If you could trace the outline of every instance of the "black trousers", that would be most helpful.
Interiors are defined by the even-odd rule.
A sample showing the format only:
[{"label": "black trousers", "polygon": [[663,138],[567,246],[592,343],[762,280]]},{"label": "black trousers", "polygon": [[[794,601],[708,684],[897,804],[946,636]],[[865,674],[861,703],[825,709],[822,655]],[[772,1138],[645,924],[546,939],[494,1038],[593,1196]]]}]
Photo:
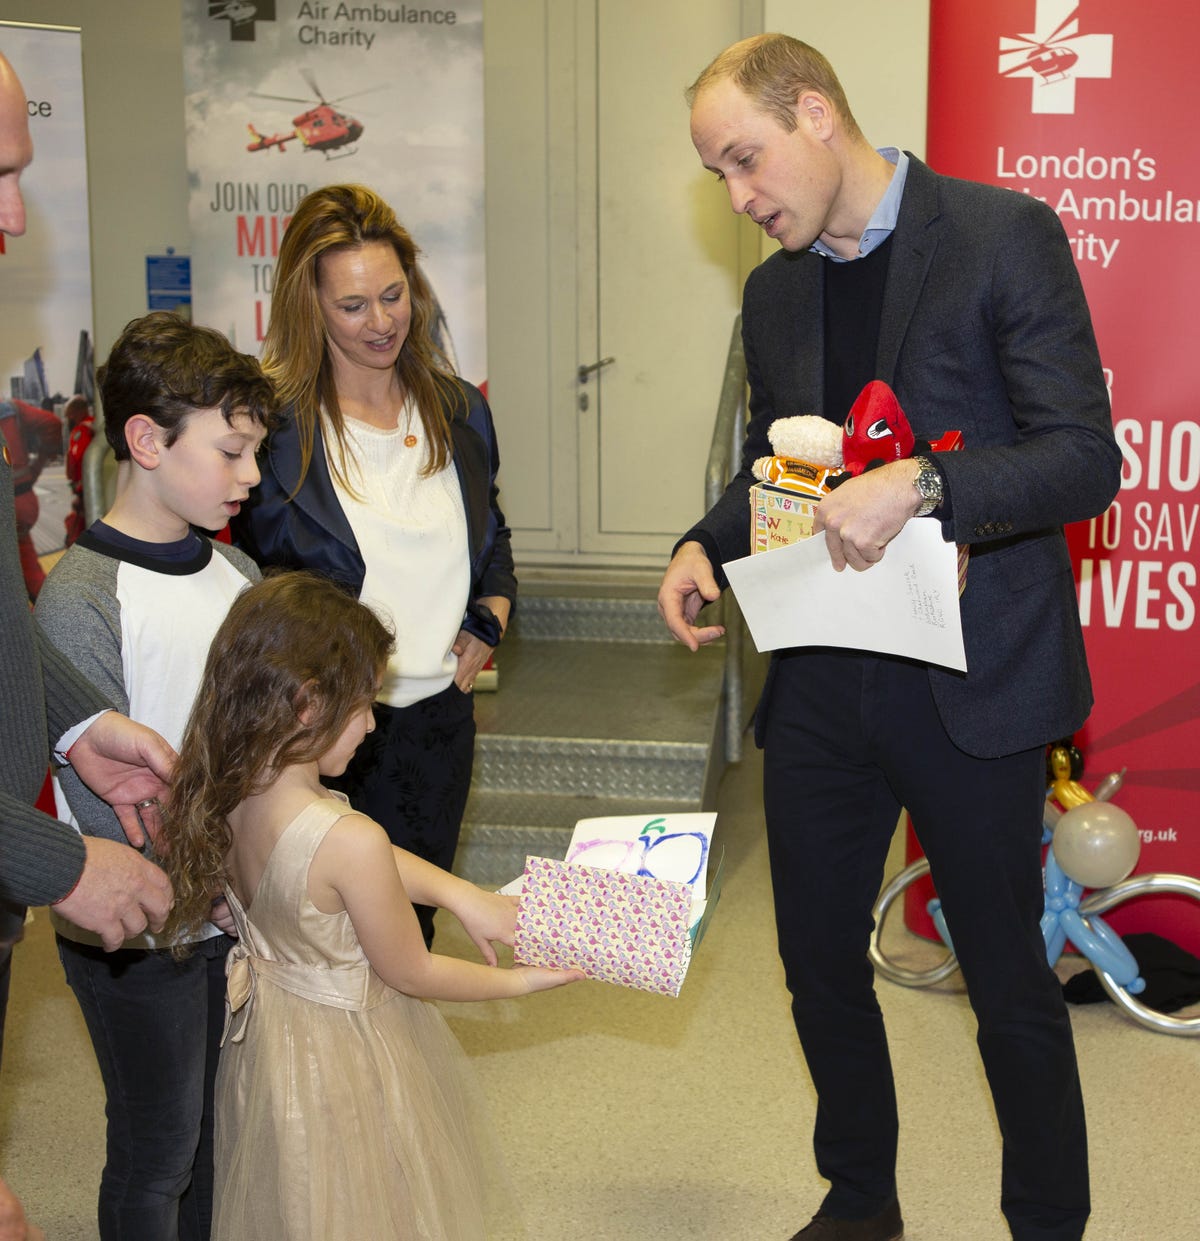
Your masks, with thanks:
[{"label": "black trousers", "polygon": [[[978,1024],[978,1042],[1003,1137],[1002,1207],[1016,1241],[1079,1241],[1089,1212],[1085,1119],[1069,1017],[1038,926],[1044,900],[1039,856],[1045,763],[1041,748],[997,759],[977,759],[956,748],[940,723],[924,666],[897,659],[820,649],[788,652],[778,659],[761,733],[764,747],[764,797],[779,942],[798,1032],[818,1097],[814,1144],[818,1169],[832,1183],[823,1207],[832,1215],[852,1218],[872,1215],[896,1193],[897,1109],[887,1042],[867,952],[873,906],[900,806],[907,808],[930,863]],[[955,1106],[938,1092],[936,1063],[929,1062],[930,1109]]]},{"label": "black trousers", "polygon": [[[448,871],[452,867],[472,775],[475,731],[472,694],[465,694],[452,682],[443,692],[402,709],[375,703],[375,731],[366,737],[343,776],[329,783],[346,794],[354,808],[372,817],[384,827],[392,843]],[[427,944],[432,944],[434,910],[426,905],[415,906]]]}]

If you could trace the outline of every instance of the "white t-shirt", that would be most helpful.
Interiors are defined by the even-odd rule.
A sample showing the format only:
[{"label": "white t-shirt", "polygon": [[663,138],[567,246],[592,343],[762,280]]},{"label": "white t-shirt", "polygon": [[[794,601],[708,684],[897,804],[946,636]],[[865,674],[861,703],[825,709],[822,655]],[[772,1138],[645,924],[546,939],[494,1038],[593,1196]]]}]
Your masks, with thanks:
[{"label": "white t-shirt", "polygon": [[[471,585],[465,507],[454,463],[430,477],[420,476],[429,449],[424,430],[412,402],[406,402],[395,429],[383,430],[347,417],[345,427],[349,455],[346,472],[358,496],[353,495],[334,478],[335,489],[356,539],[366,567],[360,598],[395,627],[396,643],[378,699],[393,707],[405,707],[441,692],[453,681],[458,659],[450,650],[462,625]],[[337,446],[326,439],[327,454]]]}]

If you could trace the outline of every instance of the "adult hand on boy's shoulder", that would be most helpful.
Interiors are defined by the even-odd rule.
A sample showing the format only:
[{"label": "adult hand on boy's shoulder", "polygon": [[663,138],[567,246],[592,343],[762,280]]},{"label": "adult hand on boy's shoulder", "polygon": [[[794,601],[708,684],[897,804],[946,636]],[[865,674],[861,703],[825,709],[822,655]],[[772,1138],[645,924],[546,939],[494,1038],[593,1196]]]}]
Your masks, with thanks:
[{"label": "adult hand on boy's shoulder", "polygon": [[173,899],[173,891],[165,872],[124,843],[97,837],[85,837],[86,860],[80,879],[70,893],[53,905],[68,920],[99,935],[106,951],[114,951],[126,940],[147,930],[161,931]]},{"label": "adult hand on boy's shoulder", "polygon": [[73,744],[68,757],[71,766],[88,787],[112,806],[131,844],[138,848],[145,844],[143,825],[153,841],[160,825],[156,800],[165,795],[176,758],[175,752],[157,732],[114,711],[107,711],[99,716]]}]

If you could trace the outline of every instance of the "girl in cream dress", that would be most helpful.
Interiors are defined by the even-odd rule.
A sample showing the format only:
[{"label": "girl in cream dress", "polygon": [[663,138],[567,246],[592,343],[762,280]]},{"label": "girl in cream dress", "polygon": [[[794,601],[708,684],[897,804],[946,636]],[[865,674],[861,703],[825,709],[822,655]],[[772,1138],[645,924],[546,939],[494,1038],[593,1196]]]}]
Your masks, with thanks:
[{"label": "girl in cream dress", "polygon": [[[322,778],[339,774],[372,724],[371,706],[392,637],[370,609],[322,578],[289,572],[255,585],[240,595],[213,641],[201,690],[185,735],[164,830],[163,853],[178,898],[171,919],[181,927],[203,918],[217,890],[226,893],[240,939],[230,955],[226,1027],[218,1075],[214,1241],[328,1241],[335,1238],[472,1240],[486,1236],[497,1159],[481,1144],[480,1105],[464,1055],[432,1001],[510,997],[571,982],[580,974],[527,967],[498,968],[493,942],[512,942],[515,906],[391,845],[382,828],[322,786]],[[429,953],[413,910],[413,900],[449,908],[464,924],[486,965]]]}]

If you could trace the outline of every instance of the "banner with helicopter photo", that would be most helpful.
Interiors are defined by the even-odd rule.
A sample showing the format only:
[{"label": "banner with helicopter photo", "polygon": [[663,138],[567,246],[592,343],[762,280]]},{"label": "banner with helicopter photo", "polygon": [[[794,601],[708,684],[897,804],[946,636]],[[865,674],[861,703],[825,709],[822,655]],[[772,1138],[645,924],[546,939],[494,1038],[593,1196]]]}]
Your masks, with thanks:
[{"label": "banner with helicopter photo", "polygon": [[[1177,872],[1200,877],[1200,584],[1200,422],[1197,411],[1193,315],[1200,274],[1200,172],[1189,118],[1200,105],[1193,53],[1200,40],[1200,8],[1191,0],[1132,5],[1123,0],[931,0],[928,159],[936,171],[1008,187],[1049,202],[1062,220],[1092,311],[1124,463],[1120,493],[1103,516],[1068,528],[1096,702],[1086,729],[1076,738],[1087,765],[1081,783],[1092,789],[1107,772],[1128,769],[1116,803],[1133,816],[1143,845],[1137,872]],[[1183,900],[1163,895],[1111,915],[1119,930],[1153,930],[1200,953],[1200,926]]]},{"label": "banner with helicopter photo", "polygon": [[268,321],[274,266],[281,237],[300,198],[315,187],[346,182],[366,184],[387,200],[422,252],[421,263],[444,314],[443,344],[460,374],[479,385],[486,381],[482,0],[452,0],[443,8],[381,0],[362,4],[318,0],[183,0],[183,40],[193,312],[196,321],[226,332],[244,352],[258,353]]}]

